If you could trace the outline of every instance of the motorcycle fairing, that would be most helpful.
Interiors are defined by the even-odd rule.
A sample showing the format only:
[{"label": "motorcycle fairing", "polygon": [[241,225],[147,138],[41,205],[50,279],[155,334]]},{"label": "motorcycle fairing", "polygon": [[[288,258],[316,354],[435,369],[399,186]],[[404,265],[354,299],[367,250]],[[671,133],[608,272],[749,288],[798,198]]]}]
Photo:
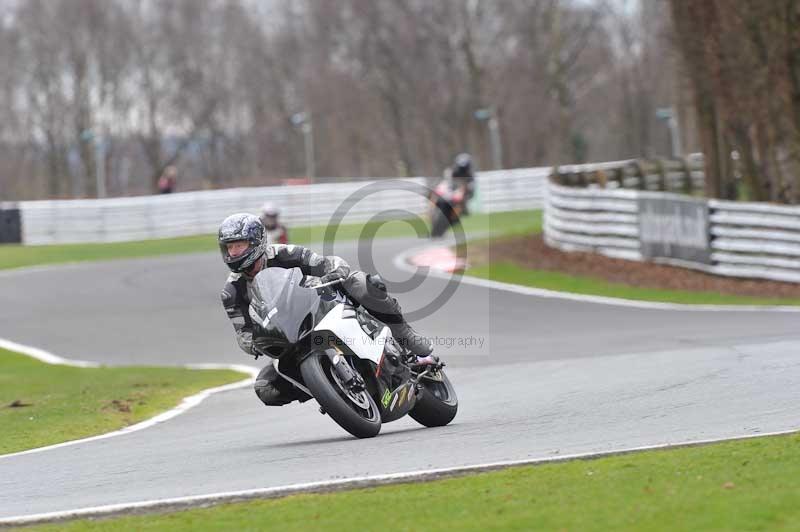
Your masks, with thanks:
[{"label": "motorcycle fairing", "polygon": [[406,414],[416,403],[416,394],[410,369],[406,364],[402,363],[402,357],[401,350],[396,345],[393,339],[389,339],[380,362],[375,373],[378,388],[375,399],[381,412],[382,422],[392,421]]},{"label": "motorcycle fairing", "polygon": [[250,286],[250,300],[249,315],[253,322],[253,344],[259,352],[275,358],[282,356],[290,346],[296,344],[300,338],[311,331],[315,319],[326,311],[330,304],[328,300],[322,298],[316,289],[304,287],[302,283],[304,276],[299,268],[286,269],[282,268],[267,268],[257,274]]},{"label": "motorcycle fairing", "polygon": [[383,390],[378,405],[381,412],[381,418],[383,422],[389,422],[397,419],[403,416],[407,413],[415,406],[416,400],[416,394],[413,382],[409,380],[400,385],[393,391],[387,388]]},{"label": "motorcycle fairing", "polygon": [[351,307],[346,315],[347,305],[343,303],[339,303],[314,327],[314,331],[322,333],[329,332],[333,335],[354,354],[360,358],[372,361],[378,367],[386,344],[391,337],[390,329],[384,325],[379,334],[374,338],[364,331]]}]

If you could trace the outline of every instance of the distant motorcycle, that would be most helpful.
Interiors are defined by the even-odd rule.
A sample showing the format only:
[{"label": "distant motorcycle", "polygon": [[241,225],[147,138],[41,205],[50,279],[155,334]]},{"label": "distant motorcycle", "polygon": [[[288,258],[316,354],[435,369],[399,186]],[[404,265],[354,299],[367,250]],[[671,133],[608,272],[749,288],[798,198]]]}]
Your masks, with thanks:
[{"label": "distant motorcycle", "polygon": [[431,229],[430,233],[432,238],[436,238],[441,237],[452,226],[460,222],[461,215],[464,211],[466,199],[466,189],[465,185],[456,183],[450,179],[445,179],[438,183],[431,196],[431,210],[430,215]]},{"label": "distant motorcycle", "polygon": [[304,276],[299,268],[287,269],[267,268],[254,278],[249,312],[253,322],[253,346],[258,353],[271,357],[276,371],[286,380],[319,403],[321,412],[327,414],[345,430],[359,438],[374,437],[379,433],[382,423],[394,421],[407,414],[421,424],[430,427],[447,425],[455,416],[459,405],[455,391],[443,370],[443,364],[415,366],[416,358],[394,340],[389,328],[353,302],[335,286],[339,281],[319,285],[319,278]]}]

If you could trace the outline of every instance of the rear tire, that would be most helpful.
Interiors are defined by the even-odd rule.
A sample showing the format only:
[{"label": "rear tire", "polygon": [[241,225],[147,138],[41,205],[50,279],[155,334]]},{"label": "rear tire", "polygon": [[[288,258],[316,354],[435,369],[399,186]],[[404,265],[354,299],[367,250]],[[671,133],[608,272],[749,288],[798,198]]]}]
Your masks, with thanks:
[{"label": "rear tire", "polygon": [[300,369],[304,381],[316,400],[327,414],[349,433],[359,438],[368,438],[376,436],[379,432],[381,427],[380,411],[371,396],[366,392],[359,394],[368,406],[367,410],[362,409],[346,396],[334,379],[330,359],[324,355],[312,355],[302,362]]},{"label": "rear tire", "polygon": [[454,388],[445,373],[441,371],[442,381],[423,378],[420,382],[424,387],[418,394],[414,408],[408,414],[419,423],[427,427],[445,426],[451,422],[457,414],[458,406],[458,400]]}]

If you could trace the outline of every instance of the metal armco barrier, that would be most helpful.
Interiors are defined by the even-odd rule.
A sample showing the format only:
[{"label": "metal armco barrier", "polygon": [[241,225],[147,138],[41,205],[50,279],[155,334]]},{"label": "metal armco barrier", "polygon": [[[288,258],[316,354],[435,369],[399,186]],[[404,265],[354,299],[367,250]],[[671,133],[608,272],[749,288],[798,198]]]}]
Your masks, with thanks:
[{"label": "metal armco barrier", "polygon": [[800,282],[800,207],[758,203],[695,199],[675,194],[640,190],[569,187],[550,182],[545,207],[544,237],[547,245],[567,251],[586,251],[629,260],[651,260],[684,266],[720,275],[792,282]]},{"label": "metal armco barrier", "polygon": [[[391,187],[359,199],[359,191],[376,181],[360,181],[291,186],[259,187],[187,192],[174,194],[89,200],[20,201],[21,242],[32,245],[66,243],[130,241],[214,233],[222,219],[234,212],[248,212],[257,213],[262,203],[269,201],[281,207],[281,218],[290,226],[327,224],[340,206],[350,207],[343,222],[362,222],[391,211],[403,211],[418,215],[424,214],[428,208],[427,195]],[[551,171],[549,167],[484,172],[476,175],[480,211],[488,212],[542,208],[546,181]],[[402,181],[424,186],[429,180],[419,177]]]}]

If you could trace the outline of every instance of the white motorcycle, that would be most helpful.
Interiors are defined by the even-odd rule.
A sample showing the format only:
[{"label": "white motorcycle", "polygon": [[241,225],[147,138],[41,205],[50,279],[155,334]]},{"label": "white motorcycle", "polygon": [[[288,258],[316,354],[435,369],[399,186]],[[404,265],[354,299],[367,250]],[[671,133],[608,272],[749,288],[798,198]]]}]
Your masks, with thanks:
[{"label": "white motorcycle", "polygon": [[425,427],[446,426],[457,414],[458,400],[453,387],[443,370],[444,364],[415,366],[416,358],[395,341],[388,327],[357,305],[336,287],[339,281],[318,285],[318,278],[305,277],[299,269],[268,268],[259,273],[252,284],[250,315],[254,325],[253,344],[257,352],[272,358],[275,368],[282,377],[319,403],[321,412],[326,413],[348,432],[359,438],[374,437],[379,433],[382,423],[394,421],[407,414]]}]

